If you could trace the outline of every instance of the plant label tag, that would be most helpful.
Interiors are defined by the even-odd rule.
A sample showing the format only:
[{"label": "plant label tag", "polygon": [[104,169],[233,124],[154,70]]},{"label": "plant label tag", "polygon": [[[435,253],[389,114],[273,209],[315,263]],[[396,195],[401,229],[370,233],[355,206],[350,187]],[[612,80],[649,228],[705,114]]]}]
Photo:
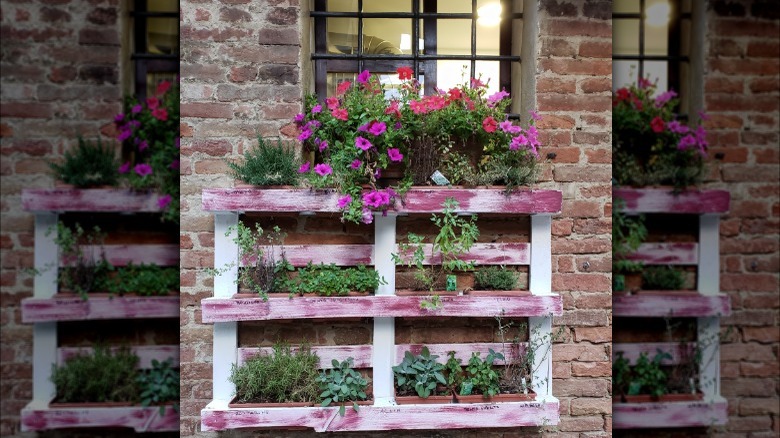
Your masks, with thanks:
[{"label": "plant label tag", "polygon": [[436,170],[431,176],[432,181],[437,185],[443,186],[446,185],[450,185],[449,181],[440,171]]}]

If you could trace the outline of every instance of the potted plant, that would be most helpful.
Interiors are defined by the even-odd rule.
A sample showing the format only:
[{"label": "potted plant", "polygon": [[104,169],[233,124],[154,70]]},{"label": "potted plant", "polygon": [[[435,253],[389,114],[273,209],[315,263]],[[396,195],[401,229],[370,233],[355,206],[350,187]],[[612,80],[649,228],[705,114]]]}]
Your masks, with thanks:
[{"label": "potted plant", "polygon": [[301,165],[300,160],[296,155],[293,145],[284,143],[278,138],[274,143],[258,135],[258,146],[251,148],[247,148],[244,152],[244,159],[243,163],[227,162],[234,177],[248,185],[263,187],[276,186],[298,186],[300,178],[299,172]]},{"label": "potted plant", "polygon": [[118,185],[119,175],[117,170],[118,164],[114,149],[107,145],[103,145],[101,139],[97,138],[94,142],[78,137],[78,143],[75,149],[70,149],[64,152],[62,163],[48,163],[56,179],[62,181],[64,185],[79,188],[112,187]]},{"label": "potted plant", "polygon": [[344,416],[347,404],[351,404],[354,411],[358,412],[360,404],[370,404],[369,397],[366,391],[369,383],[359,372],[353,369],[353,358],[350,357],[345,360],[340,362],[334,358],[332,362],[333,368],[322,372],[316,379],[322,392],[318,395],[322,399],[321,406],[339,405],[339,415]]},{"label": "potted plant", "polygon": [[165,412],[166,404],[172,403],[172,407],[175,411],[179,412],[180,386],[180,372],[172,367],[173,360],[171,358],[161,362],[156,359],[152,359],[152,368],[138,374],[137,382],[140,387],[140,395],[141,405],[145,407],[152,405],[159,405],[159,411],[162,416]]},{"label": "potted plant", "polygon": [[340,267],[333,264],[323,264],[315,265],[310,262],[307,266],[294,270],[288,278],[282,281],[280,289],[292,295],[344,296],[363,296],[373,293],[379,286],[386,283],[379,275],[377,271],[361,264],[354,267]]},{"label": "potted plant", "polygon": [[518,282],[519,276],[516,272],[508,269],[504,266],[491,266],[479,268],[474,272],[474,289],[468,290],[468,295],[481,296],[513,296],[523,294],[528,294],[531,292],[515,290]]},{"label": "potted plant", "polygon": [[319,401],[319,390],[317,382],[319,371],[319,358],[307,345],[303,345],[293,350],[288,344],[278,343],[273,346],[273,352],[269,354],[260,354],[249,359],[239,366],[233,365],[229,379],[235,386],[236,394],[229,407],[273,407],[312,406]]},{"label": "potted plant", "polygon": [[[652,266],[644,269],[642,273],[642,289],[652,291],[679,291],[683,288],[685,281],[684,272],[671,266]],[[696,293],[694,290],[690,292]]]},{"label": "potted plant", "polygon": [[123,406],[130,406],[137,403],[140,398],[140,389],[138,383],[139,372],[137,366],[139,358],[125,346],[112,352],[107,346],[97,345],[91,354],[79,354],[68,359],[61,366],[53,365],[51,379],[56,388],[56,397],[51,406],[70,407]]},{"label": "potted plant", "polygon": [[624,201],[616,197],[613,201],[612,216],[612,242],[613,292],[622,292],[626,291],[626,275],[636,273],[642,270],[644,264],[640,261],[631,260],[630,256],[637,250],[647,235],[647,229],[644,223],[644,215],[628,216],[623,212]]},{"label": "potted plant", "polygon": [[410,351],[405,352],[402,362],[392,368],[395,376],[396,404],[434,404],[451,403],[453,399],[452,392],[447,386],[447,381],[445,377],[445,366],[437,361],[438,355],[431,355],[428,347],[423,347],[419,355],[413,355]]},{"label": "potted plant", "polygon": [[654,401],[675,401],[698,400],[703,399],[703,394],[696,391],[695,385],[690,392],[670,393],[668,382],[668,375],[662,366],[662,361],[672,358],[668,352],[658,350],[651,360],[645,351],[641,353],[633,366],[623,356],[622,352],[617,353],[618,357],[613,362],[613,377],[614,391],[619,402],[624,403],[642,403]]},{"label": "potted plant", "polygon": [[[88,294],[101,291],[108,291],[110,275],[114,268],[108,261],[102,248],[102,243],[105,237],[97,225],[88,231],[84,230],[79,223],[75,223],[72,228],[59,221],[56,226],[56,236],[53,240],[58,247],[58,258],[66,265],[58,269],[58,293],[63,294],[74,293],[87,300]],[[97,253],[89,248],[94,246],[101,248]],[[54,232],[55,228],[50,228],[47,232],[47,236]]]}]

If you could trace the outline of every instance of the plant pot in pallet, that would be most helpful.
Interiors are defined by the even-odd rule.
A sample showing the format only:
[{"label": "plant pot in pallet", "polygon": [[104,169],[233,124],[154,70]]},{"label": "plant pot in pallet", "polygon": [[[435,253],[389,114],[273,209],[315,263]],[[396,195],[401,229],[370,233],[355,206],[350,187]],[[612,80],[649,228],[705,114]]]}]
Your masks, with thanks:
[{"label": "plant pot in pallet", "polygon": [[421,290],[399,289],[401,290],[396,290],[395,295],[398,296],[413,296],[430,297],[435,295],[442,296],[457,296],[461,293],[458,291],[436,291],[432,292],[427,290]]},{"label": "plant pot in pallet", "polygon": [[[454,394],[450,391],[450,395],[431,395],[426,398],[419,397],[418,395],[398,395],[396,387],[394,390],[395,400],[398,405],[419,404],[449,404],[454,403]],[[444,392],[440,390],[439,392]]]},{"label": "plant pot in pallet", "polygon": [[54,400],[49,405],[50,408],[112,408],[123,407],[140,406],[135,403],[131,402],[61,402]]},{"label": "plant pot in pallet", "polygon": [[500,394],[490,397],[485,397],[482,395],[463,395],[455,394],[455,403],[490,403],[513,402],[517,402],[532,401],[536,399],[536,395],[533,391],[529,391],[528,394],[516,393]]},{"label": "plant pot in pallet", "polygon": [[699,392],[695,394],[688,393],[674,394],[665,394],[657,397],[647,394],[631,395],[627,395],[620,397],[613,397],[613,403],[641,403],[664,402],[698,401],[703,399],[703,393]]},{"label": "plant pot in pallet", "polygon": [[497,297],[531,296],[533,294],[529,291],[521,290],[470,290],[465,293],[472,296]]},{"label": "plant pot in pallet", "polygon": [[273,403],[240,403],[236,401],[236,397],[234,397],[228,405],[229,408],[280,408],[303,407],[309,407],[314,406],[314,402],[295,402]]}]

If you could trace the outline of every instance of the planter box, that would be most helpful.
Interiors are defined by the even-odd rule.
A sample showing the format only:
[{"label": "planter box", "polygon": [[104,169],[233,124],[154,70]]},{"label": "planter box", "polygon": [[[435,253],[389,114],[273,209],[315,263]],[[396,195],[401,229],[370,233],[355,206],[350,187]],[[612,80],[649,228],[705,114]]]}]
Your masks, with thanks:
[{"label": "planter box", "polygon": [[314,406],[314,402],[297,402],[275,403],[238,403],[234,397],[228,405],[229,408],[279,408],[302,407],[309,407]]},{"label": "planter box", "polygon": [[647,394],[631,395],[627,395],[620,397],[613,397],[613,404],[618,403],[638,403],[669,402],[694,401],[703,400],[703,393],[700,392],[695,394],[684,393],[682,394],[665,394],[657,397]]},{"label": "planter box", "polygon": [[66,407],[53,404],[46,406],[36,406],[34,401],[21,411],[21,431],[36,431],[58,429],[119,427],[132,429],[137,432],[151,432],[178,431],[180,427],[179,420],[179,413],[173,410],[172,406],[166,406],[165,411],[161,415],[159,406],[142,407],[138,406],[120,406],[100,407],[84,406],[90,404],[73,404],[75,407]]},{"label": "planter box", "polygon": [[530,291],[520,290],[470,290],[466,292],[469,296],[490,297],[492,296],[497,297],[505,297],[526,296],[530,296],[532,295]]},{"label": "planter box", "polygon": [[528,394],[523,394],[519,393],[515,394],[500,394],[490,397],[485,397],[482,395],[461,395],[455,394],[455,402],[467,404],[470,403],[494,403],[517,402],[532,401],[536,399],[536,394],[532,391],[529,390]]},{"label": "planter box", "polygon": [[58,294],[51,298],[29,298],[22,300],[22,323],[29,323],[55,321],[69,321],[111,319],[160,318],[178,318],[180,297],[176,295],[143,297],[128,295],[111,297],[107,294],[90,294],[90,298],[86,301],[75,295],[62,295]]}]

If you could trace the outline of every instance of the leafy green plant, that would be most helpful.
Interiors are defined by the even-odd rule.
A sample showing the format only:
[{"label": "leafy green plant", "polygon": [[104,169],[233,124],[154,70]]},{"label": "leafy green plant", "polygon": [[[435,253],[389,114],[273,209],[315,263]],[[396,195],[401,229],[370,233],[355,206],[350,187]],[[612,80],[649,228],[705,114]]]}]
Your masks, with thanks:
[{"label": "leafy green plant", "polygon": [[322,392],[318,395],[322,400],[321,405],[325,407],[334,404],[340,405],[339,414],[344,417],[346,403],[351,402],[354,410],[358,411],[358,406],[357,401],[367,400],[368,397],[365,391],[368,385],[368,380],[353,368],[353,358],[350,357],[341,362],[335,359],[332,360],[333,369],[324,371],[315,379],[319,385]]},{"label": "leafy green plant", "polygon": [[319,358],[308,346],[302,345],[294,351],[288,344],[278,343],[273,346],[273,354],[261,354],[248,359],[240,366],[233,365],[229,379],[236,387],[236,400],[240,403],[256,402],[265,403],[306,402],[315,402],[319,400],[317,382],[319,371]]},{"label": "leafy green plant", "polygon": [[144,296],[164,295],[172,291],[178,291],[180,283],[180,274],[178,268],[170,267],[162,267],[150,264],[144,264],[136,265],[131,263],[123,267],[117,268],[115,277],[110,281],[110,285],[109,291],[122,295],[126,293],[133,293]]},{"label": "leafy green plant", "polygon": [[489,352],[484,360],[480,359],[480,352],[473,352],[471,357],[466,367],[466,372],[467,376],[461,386],[460,395],[482,394],[484,398],[492,397],[500,393],[500,389],[499,385],[500,379],[499,373],[493,367],[493,363],[495,359],[504,360],[504,355],[489,348]]},{"label": "leafy green plant", "polygon": [[642,269],[643,263],[630,260],[629,256],[637,250],[647,235],[647,230],[644,224],[644,216],[627,216],[623,210],[625,202],[619,198],[615,198],[613,202],[612,217],[612,243],[613,265],[613,274],[636,272]]},{"label": "leafy green plant", "polygon": [[323,264],[315,265],[310,262],[306,267],[300,268],[296,271],[297,275],[290,278],[282,286],[292,294],[315,293],[326,296],[337,295],[346,295],[349,291],[364,292],[372,292],[381,284],[385,284],[384,280],[380,278],[377,271],[360,264],[353,268],[345,268],[339,267],[334,264]]},{"label": "leafy green plant", "polygon": [[670,266],[653,266],[644,269],[642,275],[643,289],[650,290],[681,290],[685,281],[683,272]]},{"label": "leafy green plant", "polygon": [[[59,221],[55,228],[47,230],[47,236],[56,231],[54,241],[59,250],[59,257],[66,265],[58,270],[58,285],[61,290],[73,291],[86,301],[88,293],[103,290],[109,290],[110,273],[115,268],[106,260],[102,245],[105,236],[97,225],[87,232],[77,223],[71,228]],[[93,251],[91,247],[99,247],[98,252]]]},{"label": "leafy green plant", "polygon": [[481,268],[475,271],[475,290],[513,290],[517,284],[518,276],[516,272],[507,269],[503,266],[492,266],[485,268]]},{"label": "leafy green plant", "polygon": [[412,355],[410,351],[405,352],[404,359],[399,365],[392,367],[396,380],[400,395],[407,395],[414,392],[421,398],[427,398],[431,395],[436,393],[436,388],[438,384],[445,385],[447,382],[443,372],[445,368],[443,364],[437,362],[438,355],[431,355],[427,347],[423,347],[419,355]]},{"label": "leafy green plant", "polygon": [[654,397],[658,397],[664,394],[668,393],[667,382],[667,375],[661,367],[661,362],[665,359],[671,359],[670,353],[659,350],[652,360],[648,360],[647,353],[641,353],[635,364],[632,368],[632,375],[628,387],[627,395],[648,394]]},{"label": "leafy green plant", "polygon": [[491,158],[480,165],[478,171],[471,176],[470,183],[474,185],[506,185],[505,190],[507,194],[519,186],[527,186],[533,184],[538,177],[540,170],[537,160],[532,154],[519,154],[514,151],[506,151],[494,154]]},{"label": "leafy green plant", "polygon": [[448,359],[444,366],[446,374],[446,384],[449,389],[454,392],[458,391],[464,381],[463,370],[461,363],[461,359],[455,357],[455,352],[451,350],[448,354]]},{"label": "leafy green plant", "polygon": [[627,394],[631,379],[631,370],[629,361],[623,357],[623,351],[617,353],[617,358],[613,361],[612,368],[613,394],[619,394],[621,397]]},{"label": "leafy green plant", "polygon": [[67,360],[62,366],[53,365],[51,379],[56,388],[58,401],[75,403],[86,402],[136,402],[139,398],[139,389],[137,385],[138,372],[136,368],[139,358],[126,347],[120,348],[113,352],[103,345],[97,345],[91,354],[79,354]]},{"label": "leafy green plant", "polygon": [[[161,362],[153,358],[152,363],[152,368],[138,374],[137,381],[140,387],[140,396],[142,406],[146,407],[152,404],[161,404],[169,402],[174,402],[173,409],[179,411],[180,385],[180,373],[176,369],[172,368],[172,358]],[[159,410],[161,415],[165,413],[165,406],[161,405]]]},{"label": "leafy green plant", "polygon": [[274,143],[260,136],[257,147],[245,150],[244,163],[227,162],[234,177],[248,184],[260,186],[289,185],[297,185],[299,181],[299,173],[300,161],[296,156],[295,150],[291,144],[285,144],[279,139]]},{"label": "leafy green plant", "polygon": [[104,146],[98,136],[95,142],[78,137],[78,143],[75,149],[65,150],[63,163],[48,163],[57,179],[80,188],[86,188],[104,185],[115,186],[118,181],[118,162],[114,148],[108,145]]}]

